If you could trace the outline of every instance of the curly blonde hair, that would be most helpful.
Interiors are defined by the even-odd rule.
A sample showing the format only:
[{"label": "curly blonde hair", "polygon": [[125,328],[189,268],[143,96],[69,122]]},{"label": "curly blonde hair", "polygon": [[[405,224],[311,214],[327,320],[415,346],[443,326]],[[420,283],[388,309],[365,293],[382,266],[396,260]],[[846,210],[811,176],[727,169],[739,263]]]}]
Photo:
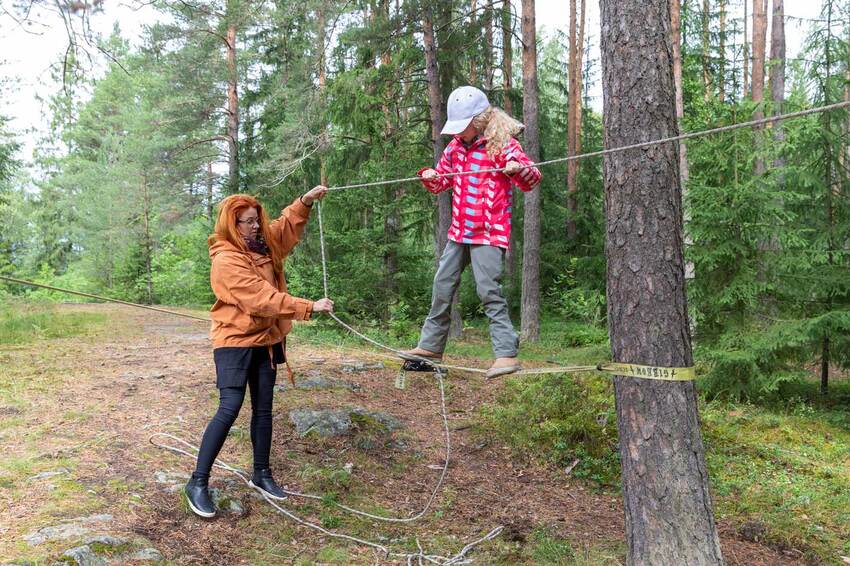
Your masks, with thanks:
[{"label": "curly blonde hair", "polygon": [[518,134],[524,129],[524,125],[499,108],[491,105],[481,113],[475,116],[472,120],[473,125],[487,140],[487,152],[491,159],[494,159],[508,144],[511,138]]}]

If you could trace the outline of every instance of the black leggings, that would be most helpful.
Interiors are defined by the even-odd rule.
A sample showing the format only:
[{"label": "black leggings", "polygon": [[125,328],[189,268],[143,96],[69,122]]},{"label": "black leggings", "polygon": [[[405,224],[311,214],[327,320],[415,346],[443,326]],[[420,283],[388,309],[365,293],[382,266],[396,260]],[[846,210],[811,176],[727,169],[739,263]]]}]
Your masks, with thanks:
[{"label": "black leggings", "polygon": [[276,370],[272,369],[268,356],[256,356],[248,370],[248,378],[246,386],[238,387],[220,387],[220,405],[215,415],[206,428],[198,454],[197,466],[193,477],[200,479],[208,478],[213,464],[221,449],[230,429],[238,415],[245,396],[246,387],[250,390],[252,413],[250,428],[255,470],[270,468],[269,459],[272,435],[272,409]]}]

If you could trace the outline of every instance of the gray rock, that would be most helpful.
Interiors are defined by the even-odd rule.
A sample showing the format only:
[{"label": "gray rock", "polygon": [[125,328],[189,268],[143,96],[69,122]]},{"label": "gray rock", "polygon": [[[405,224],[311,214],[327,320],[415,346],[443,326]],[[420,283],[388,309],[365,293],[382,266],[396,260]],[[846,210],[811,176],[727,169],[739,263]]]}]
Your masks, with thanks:
[{"label": "gray rock", "polygon": [[366,363],[356,362],[352,364],[343,365],[342,370],[346,373],[354,373],[380,369],[384,369],[385,365],[381,362],[370,364]]},{"label": "gray rock", "polygon": [[33,476],[27,479],[30,481],[36,481],[40,480],[45,479],[59,475],[71,473],[68,469],[64,468],[60,468],[56,470],[42,472]]},{"label": "gray rock", "polygon": [[245,507],[239,499],[218,488],[210,488],[210,494],[217,509],[223,512],[229,513],[238,517],[244,516],[246,513]]},{"label": "gray rock", "polygon": [[90,529],[79,524],[73,523],[68,524],[62,524],[45,527],[22,537],[30,546],[38,545],[50,541],[65,540],[71,538],[78,537],[91,533]]},{"label": "gray rock", "polygon": [[130,540],[126,538],[109,535],[97,535],[85,539],[82,544],[87,545],[98,544],[106,546],[117,547],[129,544]]},{"label": "gray rock", "polygon": [[361,407],[348,407],[350,408],[318,410],[302,408],[293,410],[289,414],[291,422],[295,425],[297,431],[302,437],[314,431],[321,436],[336,436],[348,434],[357,427],[375,424],[384,431],[395,431],[402,427],[401,422],[393,416],[387,413],[369,411]]},{"label": "gray rock", "polygon": [[185,483],[190,478],[190,474],[182,472],[166,471],[156,471],[154,475],[156,482],[166,484]]},{"label": "gray rock", "polygon": [[149,547],[137,551],[125,557],[130,560],[162,561],[164,559],[161,553],[155,548]]},{"label": "gray rock", "polygon": [[355,407],[350,410],[352,415],[356,415],[362,418],[373,419],[382,425],[389,431],[393,431],[401,429],[403,425],[399,420],[389,413],[369,411],[360,407]]},{"label": "gray rock", "polygon": [[299,435],[304,436],[312,432],[324,436],[334,436],[343,435],[349,433],[353,424],[347,410],[327,410],[295,409],[289,413],[290,420],[294,424]]},{"label": "gray rock", "polygon": [[62,556],[66,563],[70,560],[70,563],[79,566],[103,566],[107,564],[107,560],[103,557],[99,556],[87,545],[83,545],[65,551]]},{"label": "gray rock", "polygon": [[[323,376],[315,376],[304,379],[297,380],[294,389],[303,390],[343,389],[347,389],[352,391],[356,391],[360,390],[360,385],[349,381],[336,379]],[[290,383],[286,382],[275,386],[276,391],[283,391],[292,390],[293,387]]]},{"label": "gray rock", "polygon": [[32,546],[44,543],[48,541],[63,540],[88,534],[91,530],[86,525],[97,523],[111,522],[114,516],[107,514],[100,514],[61,521],[59,524],[43,528],[23,536],[22,538]]}]

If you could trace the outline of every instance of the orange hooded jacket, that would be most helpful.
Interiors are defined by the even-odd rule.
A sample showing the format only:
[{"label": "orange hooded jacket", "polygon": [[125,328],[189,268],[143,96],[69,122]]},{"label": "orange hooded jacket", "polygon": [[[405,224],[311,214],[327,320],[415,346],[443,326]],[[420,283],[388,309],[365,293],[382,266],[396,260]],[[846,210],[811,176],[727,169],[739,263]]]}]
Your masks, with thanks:
[{"label": "orange hooded jacket", "polygon": [[[211,287],[217,299],[211,310],[212,325],[210,333],[214,348],[223,347],[242,347],[269,346],[282,341],[291,329],[293,320],[309,320],[312,312],[313,301],[289,295],[282,271],[276,275],[271,257],[254,252],[244,251],[227,241],[220,240],[210,245],[211,271]],[[285,257],[299,241],[311,210],[297,198],[293,203],[283,210],[281,216],[270,224],[272,237],[278,238]]]}]

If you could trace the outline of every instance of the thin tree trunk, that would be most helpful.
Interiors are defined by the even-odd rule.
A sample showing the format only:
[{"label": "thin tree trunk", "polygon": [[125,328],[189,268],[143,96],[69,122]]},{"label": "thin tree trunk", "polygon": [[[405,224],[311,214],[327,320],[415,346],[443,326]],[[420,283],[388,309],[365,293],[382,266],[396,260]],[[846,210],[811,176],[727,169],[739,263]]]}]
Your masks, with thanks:
[{"label": "thin tree trunk", "polygon": [[[764,94],[764,82],[766,39],[767,17],[766,12],[767,0],[753,0],[753,48],[752,67],[752,100],[757,105],[753,116],[754,120],[764,118],[763,106]],[[764,128],[757,125],[754,129],[756,133],[756,155],[754,167],[754,173],[757,177],[763,175],[766,170],[765,160],[760,154],[760,148],[762,144],[759,134]]]},{"label": "thin tree trunk", "polygon": [[[404,187],[400,185],[386,187],[384,191],[385,203],[384,235],[385,241],[384,253],[385,283],[386,294],[389,300],[383,301],[387,309],[385,313],[385,321],[389,318],[389,305],[397,300],[398,294],[397,276],[398,272],[398,245],[401,228],[400,203],[404,193]],[[394,126],[390,104],[393,98],[392,91],[392,84],[387,83],[382,108],[384,120],[383,146],[388,148],[394,134]],[[381,0],[380,7],[380,15],[385,23],[390,20],[390,7],[389,0]],[[391,53],[385,49],[381,54],[381,65],[388,68],[391,64]]]},{"label": "thin tree trunk", "polygon": [[742,96],[745,100],[749,95],[749,50],[748,25],[749,20],[748,11],[748,0],[744,0],[743,3],[744,10],[743,25],[744,26],[743,33],[744,37],[743,46],[743,75]]},{"label": "thin tree trunk", "polygon": [[[603,162],[605,196],[608,315],[612,354],[615,361],[673,367],[693,365],[685,291],[681,196],[677,149],[673,143],[646,150],[607,155]],[[625,508],[627,564],[634,566],[678,564],[719,565],[723,563],[713,514],[699,424],[694,382],[661,382],[618,376],[614,380]],[[602,0],[601,33],[604,107],[604,147],[609,148],[676,135],[677,130],[670,36],[671,13],[669,0]]]},{"label": "thin tree trunk", "polygon": [[703,0],[702,21],[702,74],[703,92],[704,100],[707,101],[711,98],[710,71],[710,0]]},{"label": "thin tree trunk", "polygon": [[[478,85],[477,57],[473,56],[469,58],[469,64],[470,68],[469,75],[469,84],[474,85]],[[477,0],[470,0],[470,16],[469,29],[474,31],[476,40],[479,38],[476,27],[476,18]]]},{"label": "thin tree trunk", "polygon": [[[317,13],[318,45],[318,51],[319,74],[318,79],[319,91],[323,98],[322,103],[324,105],[324,94],[326,87],[326,62],[325,55],[326,29],[325,31],[326,22],[324,10],[320,8]],[[323,151],[320,156],[319,160],[320,164],[320,184],[327,187],[326,162],[325,156]],[[323,124],[322,138],[319,142],[324,145],[327,125]]]},{"label": "thin tree trunk", "polygon": [[238,144],[239,120],[238,94],[237,87],[238,81],[236,55],[236,35],[237,31],[235,23],[228,24],[226,35],[227,45],[227,54],[226,58],[228,71],[227,90],[227,127],[229,158],[229,165],[228,188],[231,193],[236,193],[239,189],[239,167]]},{"label": "thin tree trunk", "polygon": [[512,45],[513,23],[510,0],[503,0],[502,15],[502,23],[503,39],[502,48],[503,96],[503,108],[508,114],[513,115],[513,110],[511,94],[513,88],[512,81],[513,66],[512,65]]},{"label": "thin tree trunk", "polygon": [[[502,31],[502,46],[503,108],[508,114],[513,115],[513,107],[511,98],[513,73],[512,58],[513,21],[510,0],[503,0],[501,13]],[[505,259],[506,281],[508,289],[515,289],[517,285],[517,259],[519,251],[519,233],[517,229],[512,229],[510,237],[509,247]]]},{"label": "thin tree trunk", "polygon": [[[428,6],[423,15],[423,39],[426,67],[426,77],[428,94],[434,164],[439,163],[445,148],[445,144],[440,133],[442,125],[445,121],[444,108],[436,48],[436,41],[433,25],[433,10]],[[451,219],[451,191],[445,191],[437,196],[438,210],[434,236],[435,245],[434,252],[435,264],[438,264],[447,242],[447,235]],[[450,337],[459,337],[462,332],[462,320],[459,305],[458,293],[456,292],[452,302],[451,317],[451,323],[449,333]]]},{"label": "thin tree trunk", "polygon": [[[783,112],[785,84],[785,68],[786,64],[785,53],[784,10],[783,0],[773,0],[773,14],[771,32],[771,41],[769,78],[772,102],[773,114],[778,115]],[[784,130],[781,122],[776,122],[773,126],[773,137],[780,148],[784,141]],[[784,167],[784,160],[780,155],[774,162],[774,167],[779,168]]]},{"label": "thin tree trunk", "polygon": [[[843,98],[844,102],[850,102],[850,26],[848,26],[848,32],[847,41],[848,49],[845,75],[844,96]],[[850,177],[850,143],[848,143],[845,149],[842,153],[842,172],[845,178]],[[845,124],[845,135],[850,137],[850,112],[848,112],[847,118]]]},{"label": "thin tree trunk", "polygon": [[207,168],[206,185],[207,191],[206,200],[207,216],[210,221],[214,220],[213,213],[214,215],[214,177],[212,167],[212,162],[207,162]]},{"label": "thin tree trunk", "polygon": [[483,21],[484,31],[484,71],[483,86],[485,91],[489,94],[493,87],[493,4],[488,4],[484,9]]},{"label": "thin tree trunk", "polygon": [[[567,156],[573,156],[577,154],[578,103],[581,96],[579,84],[579,77],[582,71],[578,54],[579,46],[576,11],[577,0],[570,0],[569,7],[569,46],[568,69],[568,106],[567,139]],[[566,236],[569,243],[576,239],[576,225],[577,203],[576,197],[578,160],[567,161],[567,213]]]},{"label": "thin tree trunk", "polygon": [[152,262],[153,246],[150,222],[151,203],[147,179],[143,173],[141,180],[143,197],[143,217],[144,239],[144,259],[146,283],[146,304],[153,304]]},{"label": "thin tree trunk", "polygon": [[[677,121],[677,128],[681,134],[683,130],[682,122],[684,115],[682,75],[681,34],[681,12],[679,0],[671,0],[671,36],[673,63],[673,73],[675,88],[675,109]],[[679,174],[683,201],[686,202],[687,190],[687,185],[689,177],[689,170],[687,154],[687,144],[683,141],[679,141]],[[687,226],[690,216],[686,204],[683,215],[685,227],[685,245],[688,246],[692,243],[687,231]],[[686,279],[693,279],[696,271],[693,262],[687,261],[685,268]]]},{"label": "thin tree trunk", "polygon": [[719,0],[719,47],[718,70],[717,76],[718,96],[721,103],[725,101],[726,92],[725,91],[725,83],[726,79],[725,72],[726,62],[725,58],[726,40],[726,0]]},{"label": "thin tree trunk", "polygon": [[[521,328],[521,334],[526,341],[538,341],[540,332],[540,300],[539,261],[541,228],[540,189],[525,193],[524,204],[524,214]],[[539,161],[538,96],[535,9],[535,0],[522,0],[523,75],[523,117],[525,125],[525,151],[533,161]]]}]

